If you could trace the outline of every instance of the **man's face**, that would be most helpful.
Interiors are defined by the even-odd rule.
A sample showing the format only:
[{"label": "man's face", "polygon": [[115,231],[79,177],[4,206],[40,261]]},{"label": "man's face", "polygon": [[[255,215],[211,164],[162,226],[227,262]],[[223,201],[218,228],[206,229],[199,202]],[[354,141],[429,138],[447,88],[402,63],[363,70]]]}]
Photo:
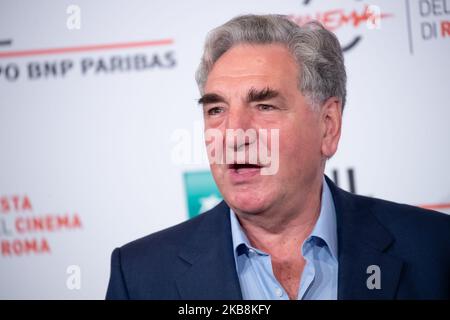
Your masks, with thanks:
[{"label": "man's face", "polygon": [[[277,173],[270,175],[261,175],[259,166],[238,166],[230,164],[211,163],[211,170],[218,187],[227,203],[235,210],[251,214],[256,214],[267,210],[294,206],[300,194],[306,192],[313,182],[322,177],[323,170],[322,141],[323,132],[320,125],[320,113],[312,110],[305,97],[298,88],[298,66],[290,52],[284,46],[277,44],[268,45],[237,45],[226,52],[214,65],[207,79],[202,99],[204,114],[205,129],[219,129],[223,134],[224,152],[237,151],[239,147],[226,140],[225,130],[230,129],[254,130],[267,129],[270,137],[270,129],[279,129],[279,167]],[[278,151],[269,149],[269,154]],[[269,138],[269,148],[271,143]]]}]

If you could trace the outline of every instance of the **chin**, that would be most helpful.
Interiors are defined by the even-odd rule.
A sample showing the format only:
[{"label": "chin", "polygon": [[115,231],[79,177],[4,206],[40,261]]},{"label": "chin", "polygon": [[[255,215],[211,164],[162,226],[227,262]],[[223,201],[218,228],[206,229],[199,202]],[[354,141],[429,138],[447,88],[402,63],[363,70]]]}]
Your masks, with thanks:
[{"label": "chin", "polygon": [[232,191],[228,193],[225,199],[229,206],[239,211],[251,214],[257,214],[264,211],[268,208],[268,204],[271,201],[266,197],[252,190],[248,191]]}]

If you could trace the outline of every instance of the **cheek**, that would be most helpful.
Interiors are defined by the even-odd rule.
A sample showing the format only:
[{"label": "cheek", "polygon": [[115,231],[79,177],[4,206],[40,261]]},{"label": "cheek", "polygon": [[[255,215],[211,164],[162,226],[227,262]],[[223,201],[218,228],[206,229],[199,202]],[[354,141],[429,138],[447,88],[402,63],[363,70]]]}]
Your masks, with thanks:
[{"label": "cheek", "polygon": [[318,161],[321,154],[321,144],[320,133],[317,126],[300,126],[296,125],[289,128],[285,127],[285,129],[280,130],[280,166],[284,162],[287,167],[305,167],[311,162]]},{"label": "cheek", "polygon": [[220,179],[218,180],[222,181],[224,173],[223,166],[218,164],[211,164],[210,167],[212,173],[214,177]]}]

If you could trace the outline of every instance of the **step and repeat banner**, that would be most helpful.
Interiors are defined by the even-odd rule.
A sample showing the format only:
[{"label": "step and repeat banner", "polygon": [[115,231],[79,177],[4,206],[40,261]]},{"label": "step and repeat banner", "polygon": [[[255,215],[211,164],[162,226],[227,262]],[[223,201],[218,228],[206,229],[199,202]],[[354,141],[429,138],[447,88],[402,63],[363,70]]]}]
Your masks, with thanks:
[{"label": "step and repeat banner", "polygon": [[203,143],[202,112],[196,101],[200,97],[193,77],[201,56],[204,38],[209,30],[240,14],[284,13],[299,24],[315,18],[337,34],[344,50],[348,76],[348,101],[344,115],[342,137],[338,153],[327,164],[326,173],[344,189],[361,194],[431,208],[450,214],[450,0],[289,0],[281,1],[249,0],[209,1],[205,0],[175,1],[162,0],[142,1],[32,1],[0,0],[0,299],[20,298],[103,299],[107,287],[111,251],[116,247],[148,234],[186,220],[214,206],[222,199],[210,175]]}]

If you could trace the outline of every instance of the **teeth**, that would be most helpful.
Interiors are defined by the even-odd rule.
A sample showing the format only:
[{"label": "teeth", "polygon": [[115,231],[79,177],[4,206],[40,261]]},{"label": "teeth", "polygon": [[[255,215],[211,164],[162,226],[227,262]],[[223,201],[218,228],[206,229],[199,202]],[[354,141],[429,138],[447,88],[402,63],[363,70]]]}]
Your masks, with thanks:
[{"label": "teeth", "polygon": [[235,165],[231,165],[231,167],[236,169],[243,168],[258,168],[262,167],[256,164],[233,164]]},{"label": "teeth", "polygon": [[255,167],[251,166],[253,167],[242,167],[233,169],[238,173],[240,173],[244,170],[253,169],[259,169],[259,167]]}]

